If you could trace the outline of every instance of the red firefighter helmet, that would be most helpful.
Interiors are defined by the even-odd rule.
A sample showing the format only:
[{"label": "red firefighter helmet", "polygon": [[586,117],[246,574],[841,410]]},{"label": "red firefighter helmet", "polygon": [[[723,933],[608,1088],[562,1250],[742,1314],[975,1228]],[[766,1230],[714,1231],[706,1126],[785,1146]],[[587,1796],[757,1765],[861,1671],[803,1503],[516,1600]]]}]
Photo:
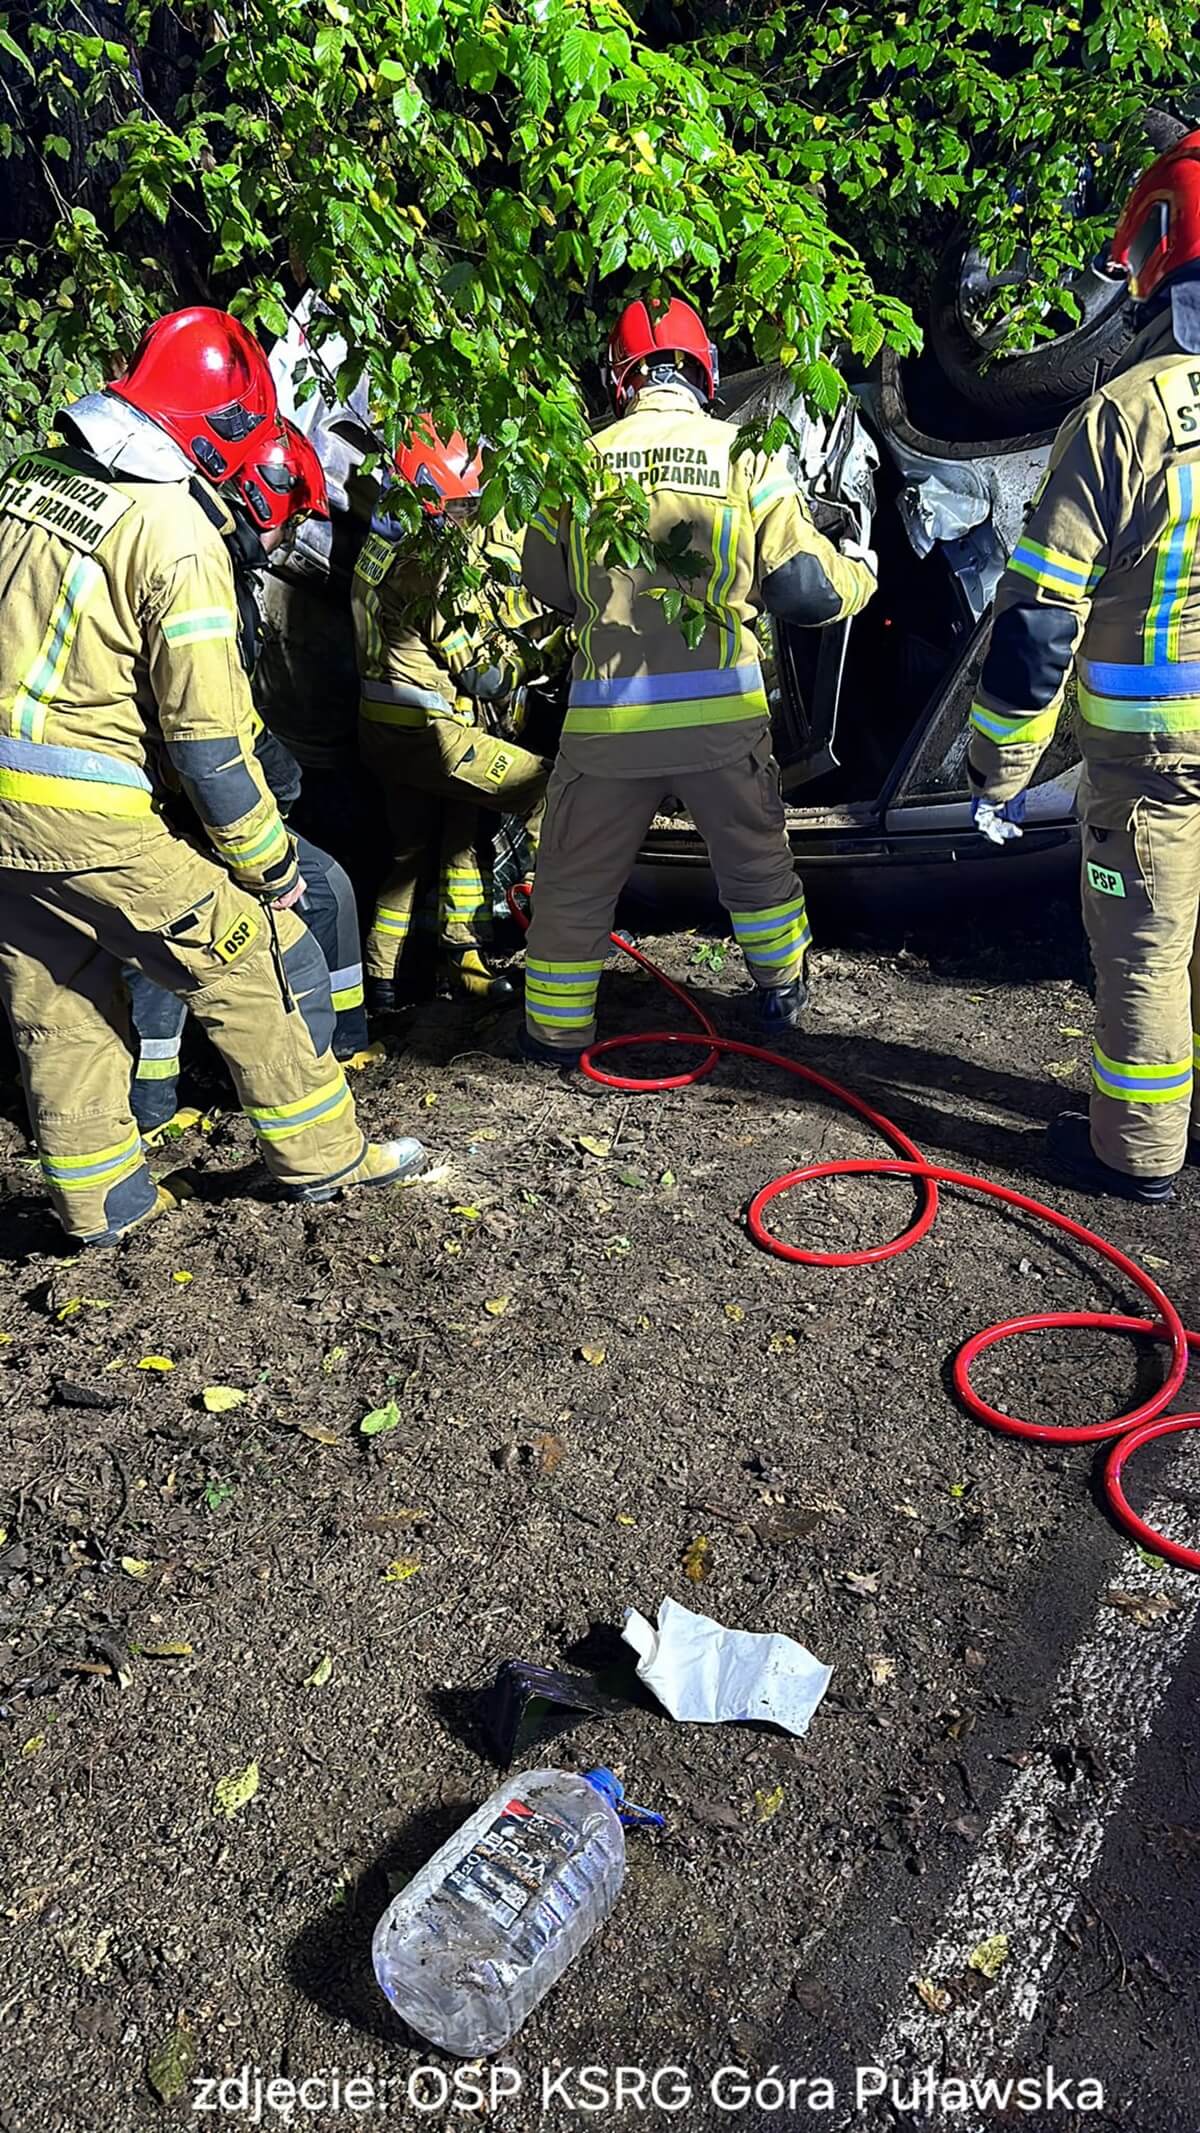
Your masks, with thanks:
[{"label": "red firefighter helmet", "polygon": [[1110,246],[1110,261],[1127,275],[1130,293],[1136,302],[1146,302],[1174,272],[1200,259],[1200,130],[1190,132],[1148,166],[1130,194]]},{"label": "red firefighter helmet", "polygon": [[611,332],[608,349],[609,380],[616,407],[622,411],[630,396],[627,380],[637,365],[655,358],[690,358],[698,367],[704,379],[706,404],[712,403],[719,381],[718,355],[702,319],[693,307],[682,299],[674,298],[664,306],[649,299],[638,299],[627,305]]},{"label": "red firefighter helmet", "polygon": [[255,432],[248,459],[225,484],[242,505],[260,533],[287,525],[293,518],[309,512],[326,519],[330,516],[325,472],[312,442],[289,420],[278,417],[270,429]]},{"label": "red firefighter helmet", "polygon": [[108,389],[163,428],[202,472],[217,484],[241,467],[253,448],[255,433],[276,416],[276,392],[265,354],[248,329],[229,313],[198,305],[167,315],[149,326],[124,373]]},{"label": "red firefighter helmet", "polygon": [[462,515],[476,508],[481,490],[482,452],[477,448],[472,458],[471,448],[459,430],[443,441],[428,413],[419,414],[408,438],[396,453],[396,470],[417,490],[426,513],[433,517]]}]

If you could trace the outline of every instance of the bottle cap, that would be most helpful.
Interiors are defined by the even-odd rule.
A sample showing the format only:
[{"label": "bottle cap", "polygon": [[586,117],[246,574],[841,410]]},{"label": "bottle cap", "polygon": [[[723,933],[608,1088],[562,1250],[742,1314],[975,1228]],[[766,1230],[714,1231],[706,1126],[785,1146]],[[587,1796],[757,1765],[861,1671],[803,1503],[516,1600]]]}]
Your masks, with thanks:
[{"label": "bottle cap", "polygon": [[661,1814],[626,1803],[624,1786],[611,1769],[601,1766],[583,1774],[585,1781],[603,1797],[617,1814],[623,1826],[661,1829],[666,1827],[666,1818]]}]

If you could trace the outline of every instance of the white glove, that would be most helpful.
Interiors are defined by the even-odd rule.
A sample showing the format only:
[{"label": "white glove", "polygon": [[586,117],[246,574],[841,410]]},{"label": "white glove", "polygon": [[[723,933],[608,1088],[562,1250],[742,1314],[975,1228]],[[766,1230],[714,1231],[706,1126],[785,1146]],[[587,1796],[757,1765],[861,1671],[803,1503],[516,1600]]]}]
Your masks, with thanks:
[{"label": "white glove", "polygon": [[[972,811],[974,825],[978,832],[995,845],[1002,846],[1005,842],[1020,838],[1023,833],[1021,826],[1003,806],[998,808],[986,800],[980,799],[974,802]],[[1015,803],[1008,803],[1008,808],[1014,807]],[[1022,803],[1020,813],[1024,811]]]},{"label": "white glove", "polygon": [[843,537],[839,542],[839,552],[847,558],[863,563],[877,581],[879,572],[877,554],[873,549],[853,537]]}]

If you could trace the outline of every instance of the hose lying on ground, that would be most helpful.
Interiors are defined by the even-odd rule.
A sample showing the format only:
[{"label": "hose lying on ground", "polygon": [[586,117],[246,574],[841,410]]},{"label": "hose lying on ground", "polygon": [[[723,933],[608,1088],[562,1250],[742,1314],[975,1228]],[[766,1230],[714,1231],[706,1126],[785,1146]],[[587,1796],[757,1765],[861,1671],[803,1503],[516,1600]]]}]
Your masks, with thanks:
[{"label": "hose lying on ground", "polygon": [[[1121,1472],[1131,1456],[1152,1440],[1200,1426],[1200,1414],[1165,1415],[1186,1377],[1190,1349],[1200,1350],[1200,1334],[1185,1328],[1175,1305],[1151,1275],[1117,1247],[1083,1225],[1031,1197],[985,1178],[928,1162],[914,1142],[897,1125],[849,1089],[798,1060],[767,1047],[723,1036],[693,997],[625,937],[613,933],[613,945],[651,975],[694,1018],[699,1030],[652,1030],[595,1041],[580,1057],[580,1070],[595,1083],[621,1092],[650,1094],[690,1086],[708,1078],[724,1055],[746,1058],[777,1069],[824,1092],[875,1129],[897,1156],[829,1161],[792,1169],[761,1188],[750,1202],[746,1223],[756,1243],[777,1257],[799,1265],[840,1268],[884,1263],[915,1247],[929,1232],[938,1216],[940,1184],[975,1193],[1019,1209],[1099,1254],[1142,1292],[1155,1315],[1147,1319],[1109,1312],[1059,1312],[1027,1314],[991,1325],[969,1339],[955,1358],[952,1383],[963,1406],[971,1416],[1007,1434],[1052,1444],[1078,1444],[1115,1439],[1104,1474],[1105,1495],[1115,1521],[1138,1542],[1176,1566],[1200,1571],[1200,1549],[1188,1548],[1145,1524],[1128,1505]],[[1145,1335],[1169,1344],[1172,1354],[1163,1384],[1126,1414],[1071,1427],[1036,1423],[994,1409],[974,1388],[970,1373],[976,1358],[1002,1341],[1030,1332],[1078,1328]],[[821,1179],[867,1175],[911,1178],[918,1203],[913,1219],[901,1234],[881,1244],[850,1252],[818,1251],[784,1242],[767,1227],[766,1210],[786,1193]],[[703,1054],[695,1065],[674,1075],[635,1077],[608,1070],[600,1063],[623,1051],[653,1045],[683,1047]],[[522,928],[528,925],[528,884],[509,891],[509,906]]]}]

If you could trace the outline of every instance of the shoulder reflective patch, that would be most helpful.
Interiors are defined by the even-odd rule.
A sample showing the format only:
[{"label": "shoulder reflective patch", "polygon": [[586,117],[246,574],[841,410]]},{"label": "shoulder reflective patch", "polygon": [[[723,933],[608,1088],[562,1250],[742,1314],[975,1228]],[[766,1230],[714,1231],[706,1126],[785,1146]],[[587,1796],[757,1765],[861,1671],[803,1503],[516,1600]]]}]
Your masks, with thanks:
[{"label": "shoulder reflective patch", "polygon": [[11,466],[0,488],[0,514],[12,516],[45,529],[87,554],[95,550],[132,506],[132,499],[105,483],[91,479],[48,457],[29,455]]},{"label": "shoulder reflective patch", "polygon": [[224,937],[214,941],[215,952],[224,963],[232,963],[249,947],[260,931],[258,919],[252,913],[243,913]]},{"label": "shoulder reflective patch", "polygon": [[1123,876],[1118,872],[1100,867],[1094,862],[1088,861],[1086,870],[1089,883],[1097,893],[1113,897],[1124,898],[1126,893]]},{"label": "shoulder reflective patch", "polygon": [[619,479],[632,479],[649,492],[661,489],[727,496],[730,485],[730,453],[728,445],[718,437],[700,443],[652,443],[637,446],[617,445],[609,449],[601,439],[598,448],[607,468]]},{"label": "shoulder reflective patch", "polygon": [[1173,443],[1181,450],[1200,447],[1200,363],[1179,361],[1155,375],[1153,382],[1164,410]]},{"label": "shoulder reflective patch", "polygon": [[370,534],[364,542],[356,562],[354,575],[369,585],[376,586],[382,582],[397,557],[397,545],[376,534]]}]

